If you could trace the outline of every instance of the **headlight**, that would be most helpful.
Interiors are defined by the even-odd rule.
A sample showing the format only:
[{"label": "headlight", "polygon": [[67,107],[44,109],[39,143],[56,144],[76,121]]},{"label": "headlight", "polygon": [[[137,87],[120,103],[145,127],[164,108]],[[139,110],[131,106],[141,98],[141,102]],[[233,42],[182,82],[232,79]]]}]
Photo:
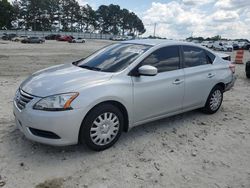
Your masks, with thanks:
[{"label": "headlight", "polygon": [[80,94],[78,93],[64,93],[66,94],[62,94],[54,95],[43,98],[36,103],[33,107],[33,109],[39,110],[52,111],[56,111],[69,110],[73,108],[70,106],[72,101]]}]

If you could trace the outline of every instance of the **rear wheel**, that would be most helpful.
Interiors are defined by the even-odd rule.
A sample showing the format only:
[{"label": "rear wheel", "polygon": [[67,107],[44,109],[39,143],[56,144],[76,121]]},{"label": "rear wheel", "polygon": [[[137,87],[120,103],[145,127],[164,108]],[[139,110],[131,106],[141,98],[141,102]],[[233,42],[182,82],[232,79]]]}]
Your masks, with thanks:
[{"label": "rear wheel", "polygon": [[82,124],[82,126],[80,132],[80,141],[85,143],[89,148],[93,150],[100,151],[108,148],[115,144],[115,143],[119,138],[123,129],[124,122],[124,118],[122,113],[121,112],[116,106],[109,104],[101,104],[90,111],[87,115]]},{"label": "rear wheel", "polygon": [[223,99],[223,90],[221,86],[215,86],[210,93],[206,102],[206,104],[204,108],[201,110],[205,113],[210,114],[216,113],[220,107],[222,103]]}]

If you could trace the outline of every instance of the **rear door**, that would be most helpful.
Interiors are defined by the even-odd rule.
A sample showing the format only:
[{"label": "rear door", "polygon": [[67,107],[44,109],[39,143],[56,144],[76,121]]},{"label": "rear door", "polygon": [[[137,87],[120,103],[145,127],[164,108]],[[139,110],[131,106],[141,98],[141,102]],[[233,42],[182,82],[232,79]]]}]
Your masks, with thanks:
[{"label": "rear door", "polygon": [[209,52],[201,48],[193,46],[191,46],[185,45],[187,46],[182,46],[183,52],[184,67],[185,83],[185,92],[183,104],[183,108],[184,110],[193,108],[198,107],[200,107],[205,104],[207,98],[211,90],[216,84],[216,72],[212,63],[213,63],[215,56]]},{"label": "rear door", "polygon": [[167,46],[159,49],[153,52],[140,63],[138,67],[145,65],[150,65],[156,67],[158,70],[158,74],[154,76],[142,76],[142,75],[138,77],[132,76],[133,85],[134,103],[134,117],[135,123],[141,122],[155,117],[161,116],[181,110],[182,106],[182,102],[184,94],[184,74],[182,69],[180,69],[180,50],[179,46]]}]

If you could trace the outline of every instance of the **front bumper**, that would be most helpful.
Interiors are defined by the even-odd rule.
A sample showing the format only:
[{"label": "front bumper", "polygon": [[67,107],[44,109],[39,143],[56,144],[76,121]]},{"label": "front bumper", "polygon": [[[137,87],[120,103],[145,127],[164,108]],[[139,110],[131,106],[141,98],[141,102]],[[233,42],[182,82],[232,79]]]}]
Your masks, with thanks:
[{"label": "front bumper", "polygon": [[[36,101],[35,99],[27,104],[25,108],[20,110],[14,100],[13,109],[14,115],[15,117],[16,125],[27,138],[31,140],[45,144],[57,146],[73,145],[78,143],[78,137],[80,128],[84,115],[84,111],[81,109],[75,109],[67,111],[53,112],[44,111],[36,110],[32,109],[32,107]],[[48,135],[38,134],[34,134],[34,130],[40,130],[44,133],[53,133],[59,137],[49,137]]]},{"label": "front bumper", "polygon": [[227,91],[231,89],[234,85],[236,80],[236,76],[234,75],[232,75],[232,81],[226,84],[225,89],[225,91]]}]

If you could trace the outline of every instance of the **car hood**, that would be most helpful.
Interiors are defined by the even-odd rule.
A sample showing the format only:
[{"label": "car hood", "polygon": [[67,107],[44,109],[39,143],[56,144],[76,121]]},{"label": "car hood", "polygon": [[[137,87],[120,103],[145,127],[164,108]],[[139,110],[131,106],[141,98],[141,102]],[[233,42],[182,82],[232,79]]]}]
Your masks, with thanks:
[{"label": "car hood", "polygon": [[75,66],[75,65],[70,64],[68,65],[62,65],[54,66],[50,68],[44,69],[33,74],[24,81],[20,86],[22,90],[32,95],[40,97],[44,97],[56,94],[64,93],[69,92],[77,92],[81,88],[89,85],[98,84],[107,80],[111,79],[113,74],[104,72],[96,71],[89,70]]}]

